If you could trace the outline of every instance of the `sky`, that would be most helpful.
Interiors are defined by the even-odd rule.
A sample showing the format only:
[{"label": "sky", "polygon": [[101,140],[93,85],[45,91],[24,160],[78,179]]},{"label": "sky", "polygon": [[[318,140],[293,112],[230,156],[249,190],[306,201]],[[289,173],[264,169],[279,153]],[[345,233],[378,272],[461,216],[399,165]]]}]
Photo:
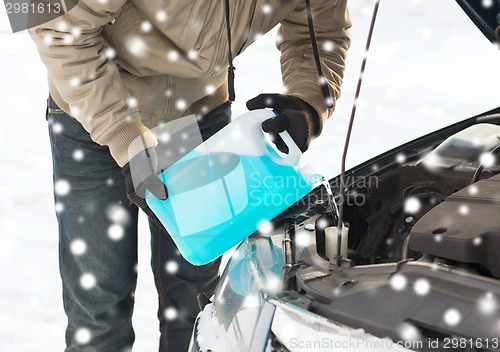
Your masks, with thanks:
[{"label": "sky", "polygon": [[[0,344],[0,351],[50,351],[63,350],[66,319],[62,308],[61,287],[57,263],[57,230],[52,193],[52,171],[49,141],[44,113],[47,95],[46,72],[27,32],[12,34],[4,8],[0,5],[0,195]],[[453,0],[382,0],[362,87],[347,164],[353,166],[396,146],[445,126],[498,106],[498,81],[500,77],[500,53],[475,27]],[[350,0],[349,5],[353,22],[351,48],[348,55],[342,96],[337,103],[336,110],[325,126],[323,133],[303,156],[303,161],[327,177],[334,177],[340,169],[341,153],[352,105],[373,5],[373,0]],[[233,117],[246,112],[245,102],[262,92],[281,92],[279,53],[274,45],[275,35],[275,30],[260,39],[235,60],[237,100],[233,106]],[[140,225],[139,274],[134,321],[136,332],[135,351],[152,351],[157,349],[156,294],[149,266],[149,238],[143,216]]]}]

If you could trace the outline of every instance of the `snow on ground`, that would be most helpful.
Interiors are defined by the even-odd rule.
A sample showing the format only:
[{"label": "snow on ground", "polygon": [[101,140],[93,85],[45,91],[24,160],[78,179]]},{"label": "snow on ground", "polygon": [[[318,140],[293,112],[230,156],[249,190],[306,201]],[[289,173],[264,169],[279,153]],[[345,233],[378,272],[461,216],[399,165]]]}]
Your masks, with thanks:
[{"label": "snow on ground", "polygon": [[[64,349],[64,330],[66,319],[62,309],[61,288],[57,264],[57,226],[53,209],[50,150],[44,113],[47,93],[44,68],[27,33],[11,34],[6,14],[2,9],[0,16],[0,119],[0,303],[0,351],[59,351]],[[348,165],[352,166],[404,142],[449,124],[498,106],[496,90],[500,73],[500,53],[478,31],[453,0],[382,0],[377,27],[374,36],[348,158]],[[344,88],[335,113],[325,127],[323,134],[303,157],[318,171],[330,177],[338,173],[342,146],[352,103],[372,8],[373,0],[350,0],[350,7],[354,25],[352,29],[353,43],[349,54]],[[245,101],[262,92],[280,92],[281,86],[277,52],[272,34],[264,36],[236,60],[237,94],[238,100],[234,106],[234,117],[244,112]],[[139,276],[134,324],[137,332],[135,351],[153,351],[157,349],[156,294],[149,266],[149,236],[143,220],[141,226]]]}]

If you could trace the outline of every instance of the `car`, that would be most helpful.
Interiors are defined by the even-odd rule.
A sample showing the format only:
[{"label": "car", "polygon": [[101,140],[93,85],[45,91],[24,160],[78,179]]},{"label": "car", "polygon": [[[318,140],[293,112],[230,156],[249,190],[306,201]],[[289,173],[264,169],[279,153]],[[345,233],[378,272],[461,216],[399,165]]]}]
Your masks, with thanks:
[{"label": "car", "polygon": [[[347,171],[344,176],[346,192],[341,198],[341,177],[337,176],[315,189],[272,221],[272,225],[262,229],[241,243],[232,255],[220,279],[213,297],[199,296],[200,311],[192,335],[190,351],[360,351],[499,351],[500,346],[500,161],[496,157],[500,151],[500,107],[499,107],[436,131],[395,148]],[[460,6],[489,40],[497,46],[500,39],[500,2],[482,2],[474,0],[456,0]],[[338,234],[339,212],[336,206],[341,199],[344,231]]]}]

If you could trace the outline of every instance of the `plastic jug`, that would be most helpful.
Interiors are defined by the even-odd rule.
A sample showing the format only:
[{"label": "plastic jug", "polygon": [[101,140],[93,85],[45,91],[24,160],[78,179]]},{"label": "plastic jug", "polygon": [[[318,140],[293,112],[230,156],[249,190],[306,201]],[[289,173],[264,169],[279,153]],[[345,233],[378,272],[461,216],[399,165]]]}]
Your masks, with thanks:
[{"label": "plastic jug", "polygon": [[159,177],[168,189],[169,195],[166,200],[159,200],[147,192],[145,201],[167,230],[185,259],[195,265],[202,265],[210,262],[256,231],[261,223],[272,219],[311,191],[316,183],[313,175],[298,167],[301,156],[301,152],[287,132],[279,133],[289,149],[289,153],[281,156],[266,138],[261,126],[262,122],[274,116],[271,110],[255,110],[244,114],[233,121],[200,145],[162,172]]}]

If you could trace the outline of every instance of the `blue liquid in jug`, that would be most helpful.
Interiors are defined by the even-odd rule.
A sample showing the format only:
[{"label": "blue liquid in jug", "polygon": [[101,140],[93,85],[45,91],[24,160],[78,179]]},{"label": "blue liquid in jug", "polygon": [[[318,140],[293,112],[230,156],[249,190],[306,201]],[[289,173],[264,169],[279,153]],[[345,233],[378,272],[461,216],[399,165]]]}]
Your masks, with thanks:
[{"label": "blue liquid in jug", "polygon": [[194,150],[159,175],[160,179],[165,183],[169,192],[169,199],[162,201],[149,194],[146,195],[146,202],[170,234],[184,258],[194,265],[203,265],[215,259],[257,230],[261,222],[271,220],[297,201],[309,193],[313,188],[313,184],[304,178],[296,167],[277,164],[268,156],[248,156],[222,152],[202,155]]}]

